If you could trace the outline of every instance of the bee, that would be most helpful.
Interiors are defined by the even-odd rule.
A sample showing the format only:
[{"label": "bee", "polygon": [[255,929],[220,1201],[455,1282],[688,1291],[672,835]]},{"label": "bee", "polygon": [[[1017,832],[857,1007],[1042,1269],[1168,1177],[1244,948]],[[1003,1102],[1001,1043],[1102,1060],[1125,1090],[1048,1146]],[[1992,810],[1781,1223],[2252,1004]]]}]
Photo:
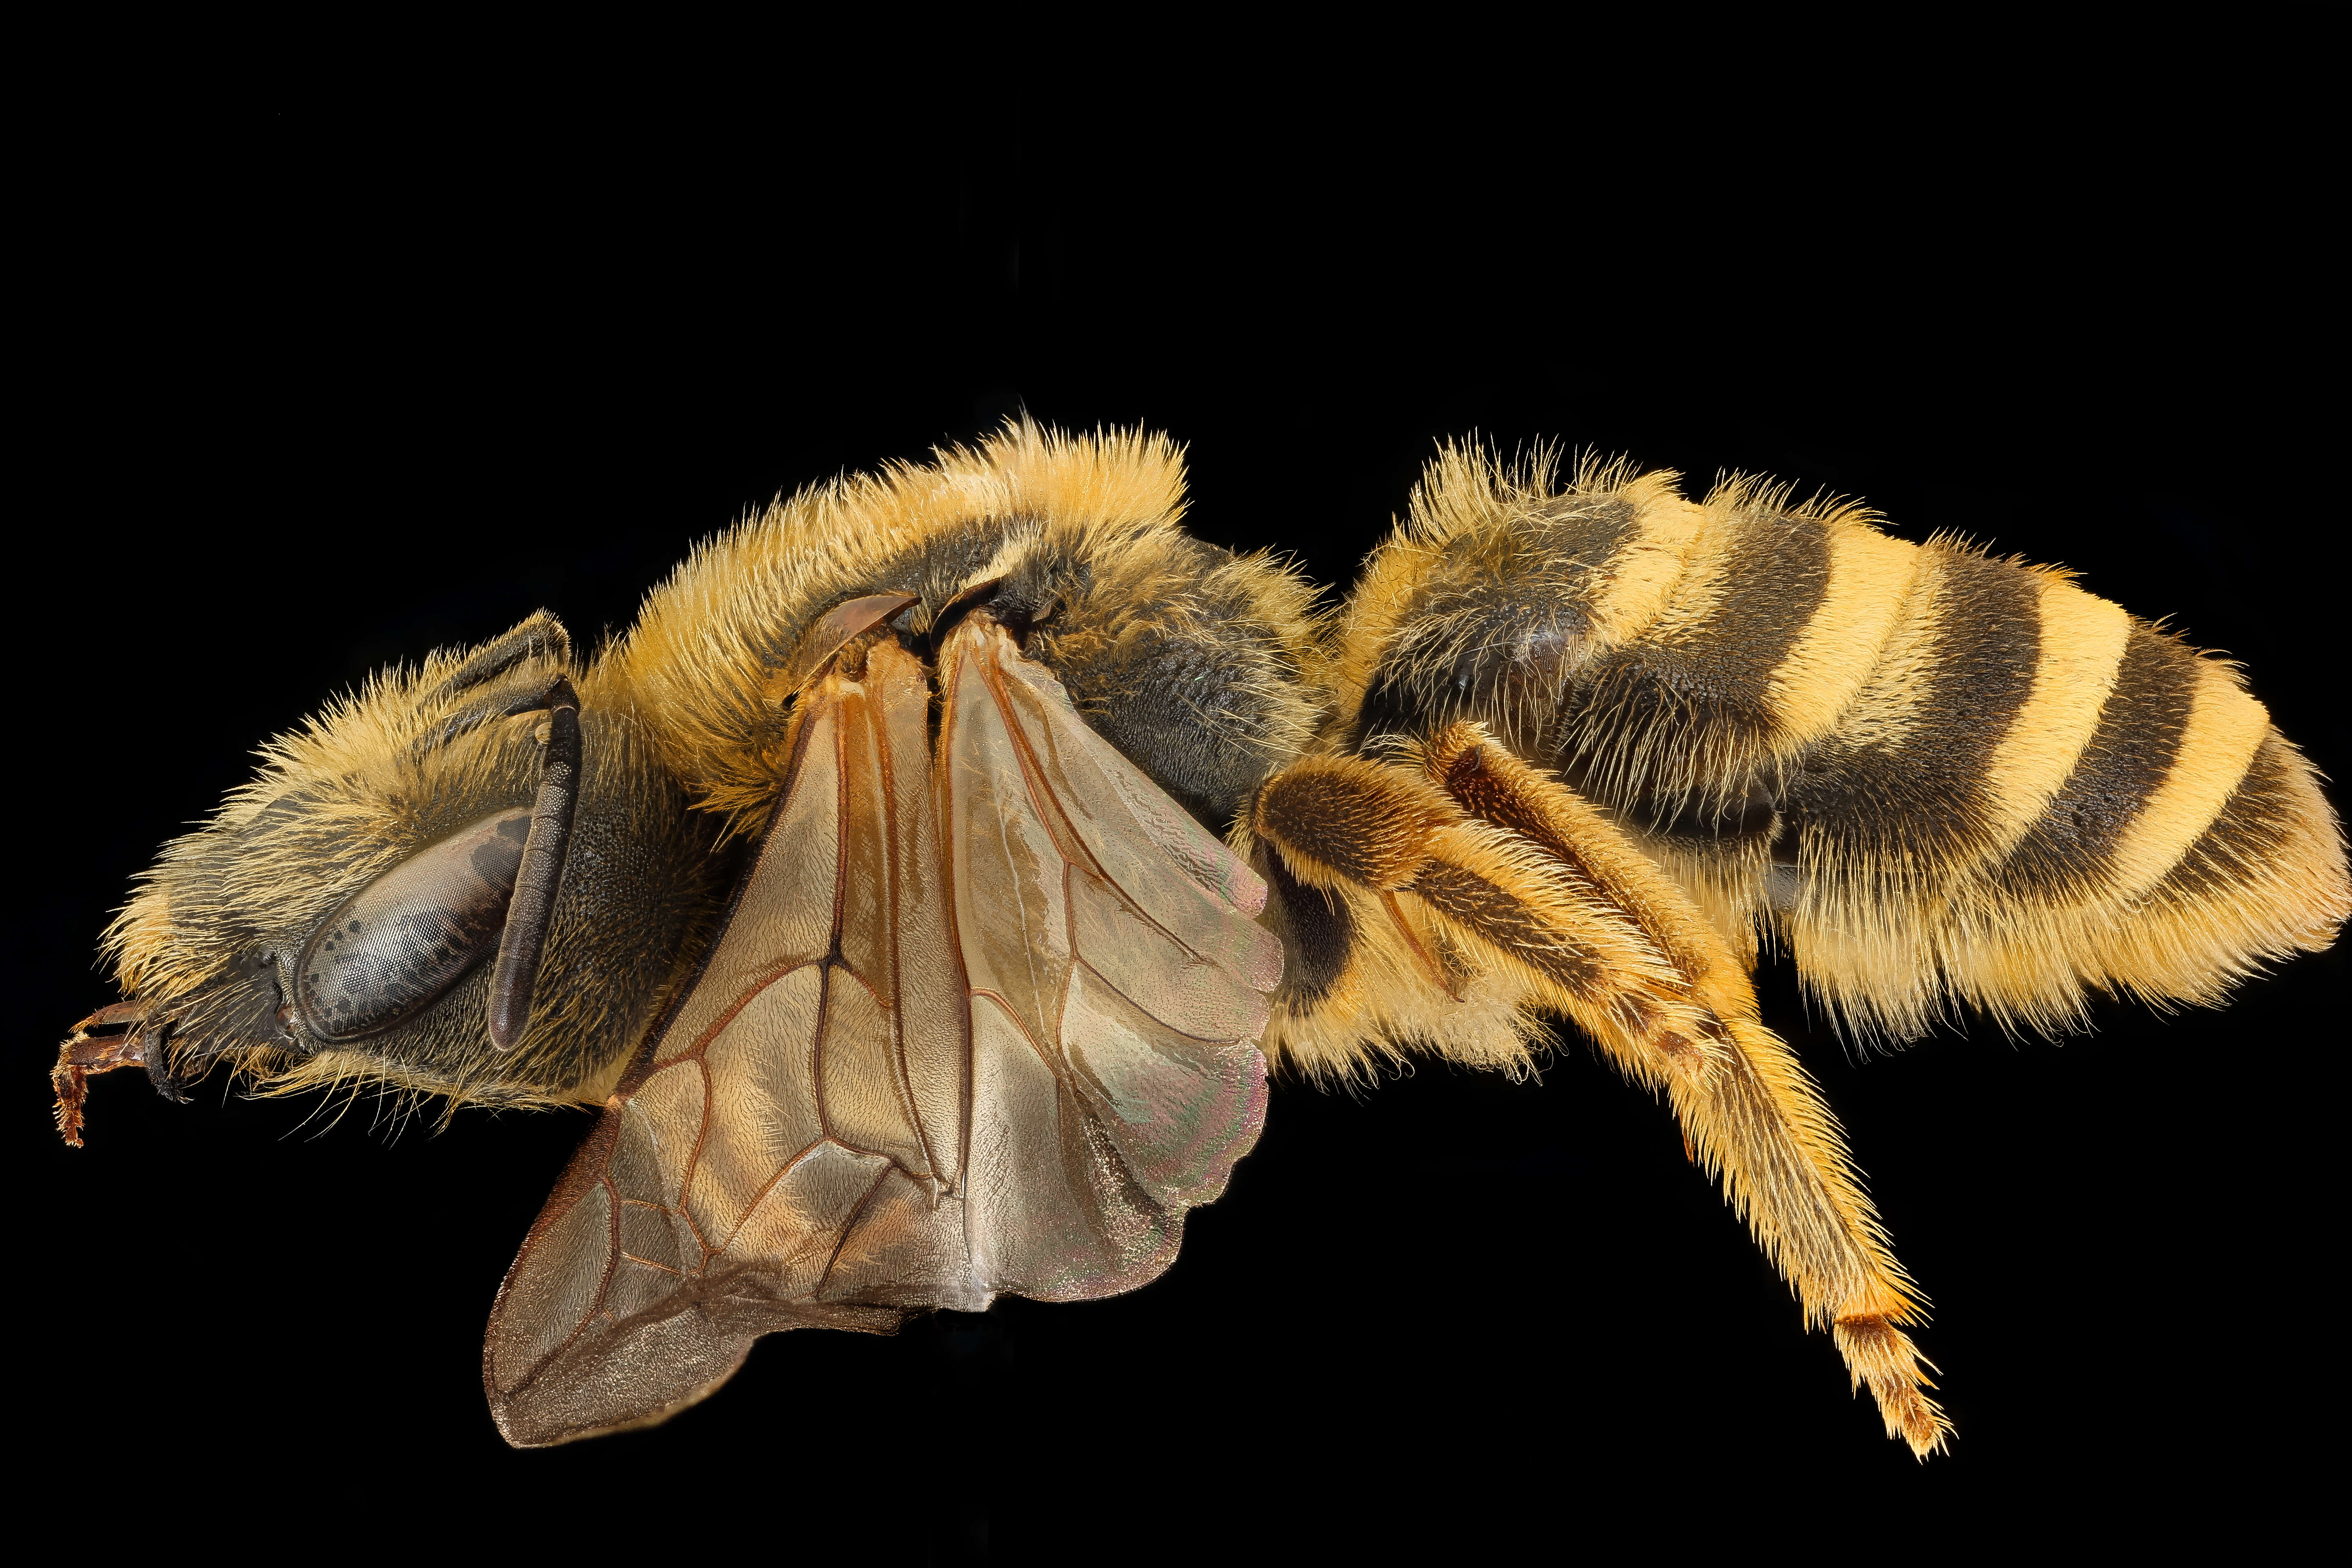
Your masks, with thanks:
[{"label": "bee", "polygon": [[2307,764],[2226,665],[2042,569],[1948,541],[1892,539],[1864,511],[1734,479],[1694,502],[1671,473],[1446,447],[1336,611],[1291,567],[1187,536],[1180,450],[1142,431],[1072,437],[1019,419],[978,446],[809,489],[696,550],[614,645],[585,660],[543,612],[481,647],[386,672],[284,737],[206,826],[168,846],[105,938],[123,998],[79,1025],[53,1070],[60,1131],[79,1145],[91,1075],[137,1067],[169,1098],[217,1068],[274,1092],[366,1086],[464,1105],[603,1108],[507,1273],[485,1338],[483,1384],[506,1439],[537,1447],[658,1422],[723,1384],[761,1334],[810,1326],[888,1332],[915,1312],[1130,1291],[1170,1266],[1189,1209],[1215,1199],[1263,1127],[1269,1070],[1343,1085],[1418,1055],[1525,1075],[1564,1022],[1672,1108],[1685,1140],[1900,1440],[1924,1458],[1950,1436],[1913,1331],[1925,1315],[1812,1080],[1759,1016],[1750,973],[1767,948],[1791,954],[1810,992],[1854,1037],[1902,1041],[1962,1008],[2043,1034],[2078,1026],[2095,993],[2212,1005],[2267,961],[2328,946],[2352,905],[2342,833]]}]

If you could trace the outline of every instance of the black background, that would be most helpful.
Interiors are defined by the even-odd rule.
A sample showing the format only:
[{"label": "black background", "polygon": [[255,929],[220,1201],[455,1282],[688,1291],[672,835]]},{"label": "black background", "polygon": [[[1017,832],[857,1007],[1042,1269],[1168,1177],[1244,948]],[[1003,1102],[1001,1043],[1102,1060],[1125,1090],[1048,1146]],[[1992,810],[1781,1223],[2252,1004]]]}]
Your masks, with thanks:
[{"label": "black background", "polygon": [[2153,102],[2073,118],[2022,99],[2007,132],[1927,108],[1897,123],[1725,124],[1705,151],[1672,155],[1542,117],[1433,137],[1380,114],[1264,137],[1131,139],[1117,108],[985,114],[882,171],[846,170],[840,126],[783,118],[699,132],[603,119],[479,126],[308,99],[193,115],[90,188],[59,180],[26,426],[36,500],[17,526],[18,847],[9,947],[19,1295],[45,1306],[20,1348],[19,1412],[130,1512],[329,1504],[328,1526],[387,1542],[426,1539],[449,1510],[498,1501],[552,1542],[674,1524],[683,1543],[747,1530],[777,1549],[841,1528],[877,1562],[1264,1542],[1568,1540],[1613,1521],[1683,1533],[1825,1509],[1926,1531],[2270,1518],[2304,1462],[2294,1412],[2325,1396],[2310,1264],[2341,954],[2298,960],[2219,1014],[2103,1009],[2096,1034],[2055,1046],[1975,1028],[1863,1062],[1809,1018],[1785,967],[1762,974],[1769,1015],[1821,1079],[1937,1320],[1923,1336],[1959,1430],[1953,1454],[1922,1468],[1893,1442],[1681,1149],[1670,1117],[1570,1041],[1534,1086],[1428,1068],[1352,1098],[1277,1088],[1265,1135],[1162,1281],[1122,1300],[919,1322],[894,1340],[809,1332],[766,1340],[724,1392],[662,1428],[547,1452],[506,1451],[481,1405],[478,1333],[498,1279],[586,1120],[466,1114],[443,1132],[304,1102],[161,1103],[131,1074],[99,1082],[85,1151],[57,1147],[43,1082],[50,1040],[110,993],[89,955],[135,871],[248,772],[250,746],[383,663],[491,636],[543,605],[593,644],[699,538],[783,489],[979,434],[1017,406],[1066,426],[1143,423],[1190,444],[1195,531],[1226,544],[1293,550],[1320,581],[1344,584],[1442,437],[1622,451],[1706,482],[1731,468],[1869,500],[1906,539],[1951,530],[2083,571],[2087,587],[2245,660],[2257,692],[2326,771],[2345,768],[2332,491],[2304,363],[2315,351],[2310,233],[2263,127]]}]

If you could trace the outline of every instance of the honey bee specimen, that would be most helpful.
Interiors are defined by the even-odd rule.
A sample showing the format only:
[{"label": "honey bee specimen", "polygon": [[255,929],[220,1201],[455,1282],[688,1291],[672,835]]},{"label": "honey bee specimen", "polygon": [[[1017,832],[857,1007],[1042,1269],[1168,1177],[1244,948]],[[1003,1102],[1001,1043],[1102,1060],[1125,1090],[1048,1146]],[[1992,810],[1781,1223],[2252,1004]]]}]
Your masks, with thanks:
[{"label": "honey bee specimen", "polygon": [[462,1102],[605,1106],[502,1286],[485,1349],[485,1388],[509,1441],[540,1446],[658,1420],[723,1383],[761,1333],[812,1325],[887,1331],[913,1311],[1129,1290],[1173,1258],[1187,1208],[1215,1197],[1261,1127],[1267,1066],[1332,1082],[1412,1051],[1517,1071],[1562,1017],[1673,1106],[1686,1139],[1900,1438],[1924,1457],[1948,1436],[1907,1329],[1922,1311],[1803,1069],[1759,1019],[1748,973],[1769,940],[1853,1030],[1902,1038],[1962,1003],[2016,1026],[2064,1029],[2094,990],[2210,1004],[2266,960],[2326,945],[2352,904],[2339,829],[2310,772],[2232,673],[2048,570],[1879,534],[1864,516],[1735,482],[1694,503],[1664,474],[1444,453],[1337,616],[1281,565],[1187,538],[1176,449],[1144,435],[1066,438],[1019,424],[975,450],[811,489],[702,548],[650,599],[632,633],[592,662],[543,615],[475,652],[388,674],[288,737],[209,826],[173,844],[109,934],[125,1001],[84,1021],[56,1068],[61,1130],[78,1142],[88,1075],[138,1064],[166,1094],[223,1064],[278,1089],[370,1083]]}]

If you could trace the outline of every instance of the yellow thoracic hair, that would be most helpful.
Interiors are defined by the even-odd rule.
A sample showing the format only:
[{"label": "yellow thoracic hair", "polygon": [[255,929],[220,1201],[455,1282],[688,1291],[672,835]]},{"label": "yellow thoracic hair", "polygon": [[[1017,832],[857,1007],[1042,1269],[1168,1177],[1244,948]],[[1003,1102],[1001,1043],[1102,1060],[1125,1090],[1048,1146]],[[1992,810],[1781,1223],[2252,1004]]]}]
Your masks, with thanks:
[{"label": "yellow thoracic hair", "polygon": [[[845,475],[780,500],[701,546],[649,597],[638,623],[612,658],[653,723],[665,763],[704,807],[727,814],[738,831],[756,829],[773,798],[788,723],[769,684],[789,664],[803,629],[835,603],[886,588],[937,590],[935,573],[956,562],[976,580],[995,574],[989,562],[1024,547],[1065,545],[1089,563],[1085,595],[1145,606],[1191,595],[1202,583],[1170,549],[1185,506],[1181,449],[1165,436],[1135,430],[1067,436],[1023,418],[972,447],[940,448],[930,464],[895,463],[874,474]],[[1268,612],[1304,626],[1313,590],[1283,572],[1256,567],[1255,593],[1296,599]],[[919,622],[940,606],[930,601],[916,612]]]}]

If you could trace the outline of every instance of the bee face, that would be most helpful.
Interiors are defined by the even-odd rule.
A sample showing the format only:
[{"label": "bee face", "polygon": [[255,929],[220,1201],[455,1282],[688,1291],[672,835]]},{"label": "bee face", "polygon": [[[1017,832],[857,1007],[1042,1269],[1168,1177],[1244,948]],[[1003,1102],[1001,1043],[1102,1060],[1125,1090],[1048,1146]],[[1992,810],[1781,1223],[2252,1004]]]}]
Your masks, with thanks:
[{"label": "bee face", "polygon": [[[171,845],[110,934],[126,994],[140,998],[150,1071],[184,1079],[223,1061],[289,1089],[358,1076],[466,1099],[503,1101],[602,1098],[727,874],[709,828],[656,763],[625,689],[589,679],[579,721],[583,784],[563,877],[546,927],[541,1006],[511,1051],[494,1049],[486,1024],[493,966],[524,859],[541,760],[541,716],[506,710],[562,670],[560,649],[543,648],[484,679],[448,658],[386,677],[269,748],[263,771],[206,827]],[[546,634],[551,624],[536,618],[499,643]]]}]

